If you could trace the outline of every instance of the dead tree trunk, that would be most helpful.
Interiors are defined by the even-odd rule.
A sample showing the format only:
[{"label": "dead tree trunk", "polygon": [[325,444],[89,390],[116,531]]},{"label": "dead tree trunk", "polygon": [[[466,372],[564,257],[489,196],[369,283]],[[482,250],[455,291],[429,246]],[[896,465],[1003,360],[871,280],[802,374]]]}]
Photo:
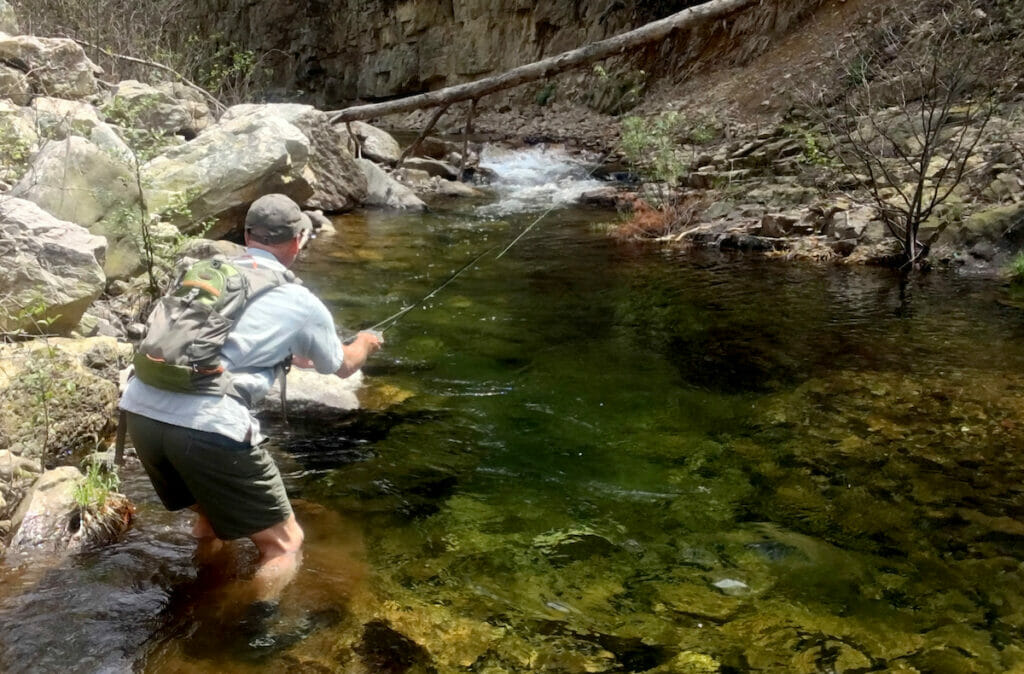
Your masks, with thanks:
[{"label": "dead tree trunk", "polygon": [[380,103],[356,106],[329,113],[333,123],[354,121],[437,106],[447,106],[457,102],[479,98],[488,94],[536,80],[624,53],[641,46],[663,40],[674,31],[724,16],[755,4],[761,0],[712,0],[611,38],[532,63],[518,67],[499,75],[426,93]]}]

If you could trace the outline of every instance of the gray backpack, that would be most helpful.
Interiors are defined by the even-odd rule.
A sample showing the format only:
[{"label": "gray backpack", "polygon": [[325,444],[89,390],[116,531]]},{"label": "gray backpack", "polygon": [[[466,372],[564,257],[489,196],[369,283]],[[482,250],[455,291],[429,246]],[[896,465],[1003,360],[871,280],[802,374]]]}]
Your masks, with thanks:
[{"label": "gray backpack", "polygon": [[[182,393],[225,395],[236,397],[249,407],[252,403],[243,391],[233,386],[230,375],[224,368],[220,355],[229,334],[249,302],[266,292],[289,282],[297,282],[293,274],[258,267],[254,262],[241,258],[229,261],[219,256],[196,262],[185,271],[158,302],[148,320],[146,333],[133,360],[135,375],[146,384],[164,390]],[[290,357],[277,366],[281,375],[286,372],[290,363]]]}]

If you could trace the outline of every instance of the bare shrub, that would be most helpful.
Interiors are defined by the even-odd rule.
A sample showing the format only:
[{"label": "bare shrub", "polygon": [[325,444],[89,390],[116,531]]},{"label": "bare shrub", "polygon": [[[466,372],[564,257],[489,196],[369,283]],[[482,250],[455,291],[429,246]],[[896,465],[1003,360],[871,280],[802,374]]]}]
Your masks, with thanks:
[{"label": "bare shrub", "polygon": [[[947,223],[940,223],[923,242],[919,237],[922,227],[964,184],[979,146],[1005,87],[1012,67],[1004,58],[998,63],[985,46],[992,29],[990,17],[968,0],[949,0],[939,5],[892,5],[870,41],[848,63],[838,103],[823,118],[831,137],[833,153],[849,170],[866,178],[865,186],[891,234],[901,243],[905,269],[922,267],[930,246]],[[823,110],[829,102],[821,92],[818,97]]]},{"label": "bare shrub", "polygon": [[102,68],[111,81],[137,79],[150,82],[175,79],[174,73],[196,84],[228,104],[252,100],[261,94],[260,82],[268,68],[272,53],[257,53],[225,40],[222,35],[208,33],[197,26],[194,5],[186,0],[164,0],[160,2],[129,0],[11,0],[25,32],[36,35],[69,37],[83,43],[90,58]]}]

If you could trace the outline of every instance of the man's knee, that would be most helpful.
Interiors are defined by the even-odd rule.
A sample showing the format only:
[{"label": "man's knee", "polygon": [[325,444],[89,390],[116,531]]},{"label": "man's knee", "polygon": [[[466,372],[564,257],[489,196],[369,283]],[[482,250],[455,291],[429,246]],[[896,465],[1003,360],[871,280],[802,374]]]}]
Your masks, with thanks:
[{"label": "man's knee", "polygon": [[269,528],[253,534],[250,538],[260,551],[261,559],[267,559],[297,552],[301,548],[304,538],[304,534],[293,514],[286,520]]}]

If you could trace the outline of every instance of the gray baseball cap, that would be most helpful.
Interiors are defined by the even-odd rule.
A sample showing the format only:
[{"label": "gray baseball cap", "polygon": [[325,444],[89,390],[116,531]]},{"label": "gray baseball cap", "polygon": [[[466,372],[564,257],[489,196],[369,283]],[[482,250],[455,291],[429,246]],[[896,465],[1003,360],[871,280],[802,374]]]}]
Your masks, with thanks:
[{"label": "gray baseball cap", "polygon": [[245,229],[251,238],[262,243],[269,244],[283,243],[298,237],[305,231],[312,233],[313,227],[310,219],[291,198],[283,194],[275,193],[262,196],[252,203],[245,217]]}]

